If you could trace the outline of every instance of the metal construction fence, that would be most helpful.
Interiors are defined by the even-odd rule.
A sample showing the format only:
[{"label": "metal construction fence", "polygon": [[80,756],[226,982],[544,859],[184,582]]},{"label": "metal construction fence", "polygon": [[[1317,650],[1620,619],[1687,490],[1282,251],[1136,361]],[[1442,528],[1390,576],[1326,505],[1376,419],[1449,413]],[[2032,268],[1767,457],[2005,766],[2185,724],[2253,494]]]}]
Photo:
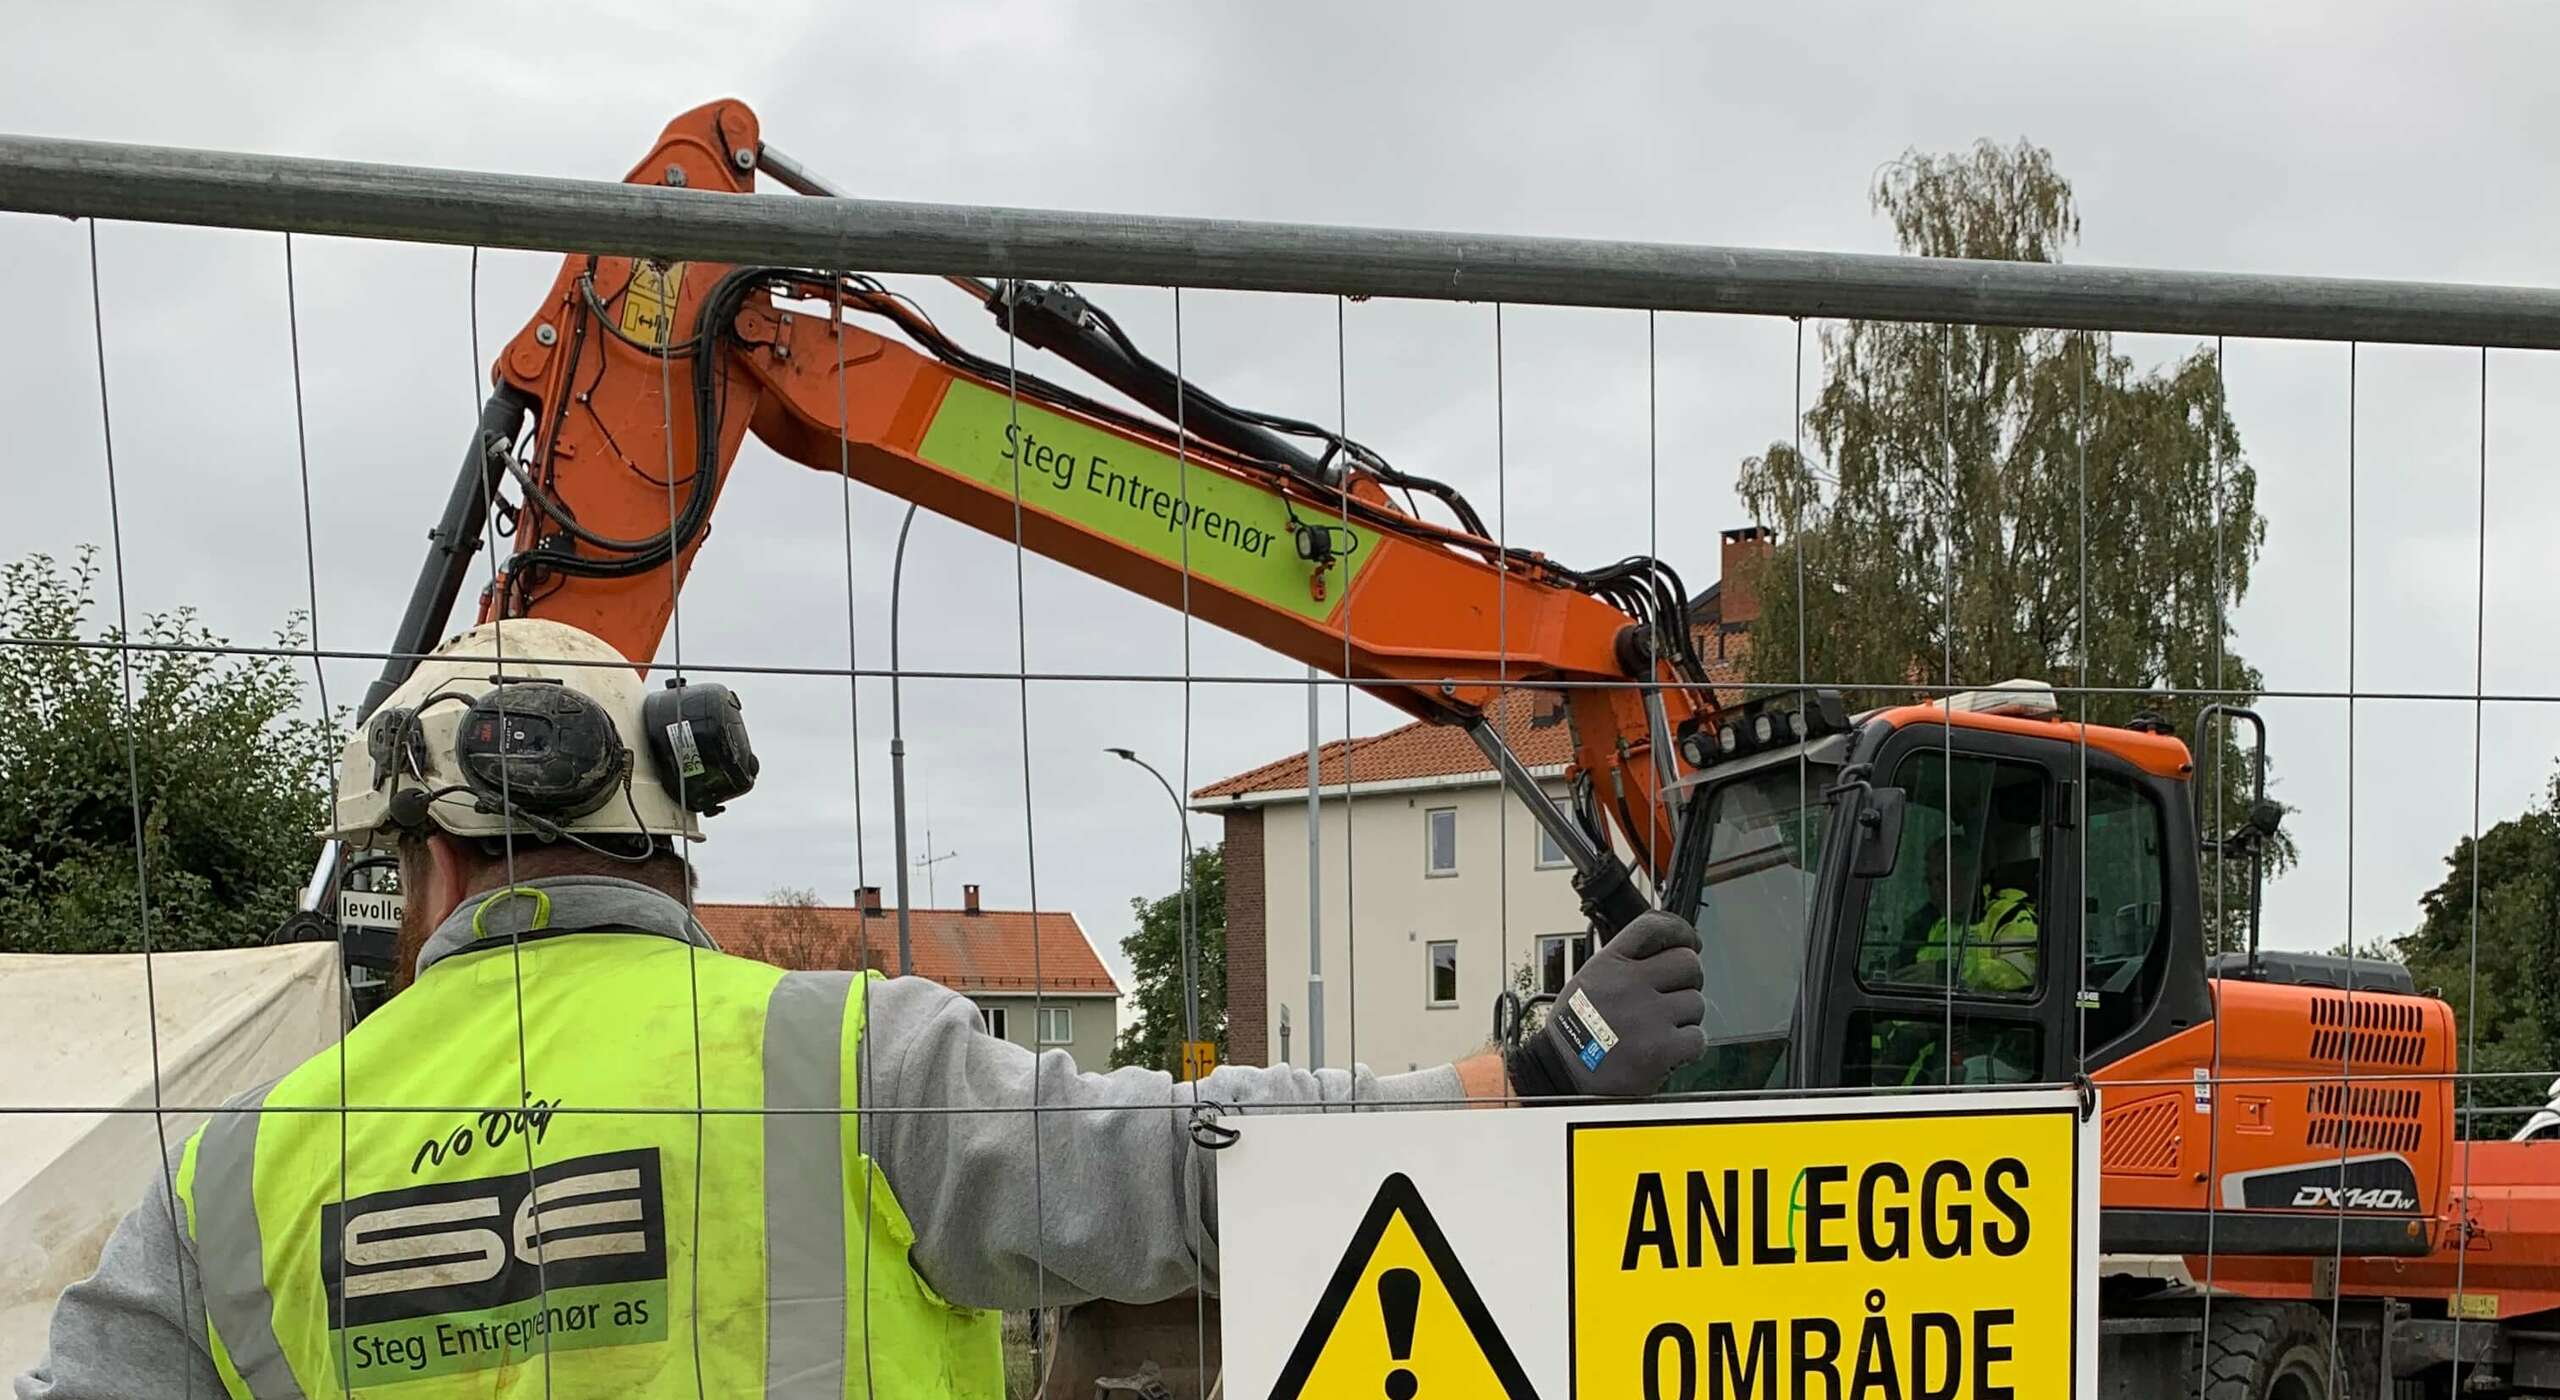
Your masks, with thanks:
[{"label": "metal construction fence", "polygon": [[[2267,1070],[2262,1045],[2233,1049],[2250,1058],[2226,1075],[2217,1031],[2210,1066],[2189,1077],[2107,1076],[2114,1048],[2089,1019],[2122,997],[2157,996],[2166,973],[2147,963],[2165,940],[2174,881],[2103,889],[2088,848],[2095,786],[2086,724],[2069,729],[2079,758],[2035,798],[2037,874],[2021,879],[2051,910],[2045,927],[2076,949],[2077,976],[2031,971],[2018,1026],[2050,1028],[2057,1041],[2014,1053],[2032,1071],[2000,1068],[2009,1051],[1957,1063],[1980,1007],[1956,986],[1956,960],[1941,953],[1943,1027],[1924,1079],[1821,1078],[1801,1043],[1757,1082],[1723,1084],[1719,1095],[1786,1095],[1975,1082],[2084,1083],[2093,1074],[2108,1094],[2169,1090],[2206,1116],[2208,1152],[2220,1150],[2222,1118],[2252,1090],[2302,1084],[2326,1104],[2326,1146],[2341,1165],[2320,1203],[2339,1223],[2302,1300],[2328,1314],[2334,1393],[2350,1393],[2359,1363],[2344,1354],[2377,1317],[2408,1304],[2340,1282],[2354,1275],[2347,1165],[2387,1146],[2400,1128],[2383,1096],[2439,1085],[2455,1096],[2456,1142],[2441,1145],[2454,1244],[2450,1296],[2417,1307],[2443,1333],[2408,1333],[2440,1347],[2445,1369],[2397,1378],[2459,1390],[2466,1373],[2515,1380],[2515,1356],[2459,1242],[2471,1228],[2471,1143],[2506,1136],[2539,1107],[2560,1063],[2481,1060],[2483,836],[2550,772],[2555,746],[2540,731],[2560,678],[2540,657],[2539,615],[2554,577],[2540,543],[2560,521],[2545,464],[2550,372],[2536,351],[2560,348],[2560,290],[1696,247],[914,204],[836,196],[823,181],[770,148],[734,154],[801,194],[737,196],[705,190],[0,136],[0,210],[81,221],[67,240],[45,227],[58,263],[41,276],[85,287],[97,416],[94,475],[66,455],[42,466],[53,488],[104,498],[114,636],[0,636],[0,649],[105,652],[121,667],[124,705],[133,705],[135,658],[171,651],[285,659],[309,669],[309,712],[347,725],[389,689],[388,681],[445,634],[470,620],[413,598],[407,618],[424,628],[390,647],[338,620],[356,569],[405,571],[423,522],[345,503],[370,498],[389,459],[448,468],[447,444],[313,447],[366,437],[344,400],[305,392],[313,379],[378,351],[372,339],[443,321],[442,340],[469,339],[475,385],[484,393],[503,341],[483,338],[479,283],[484,249],[843,271],[828,287],[890,274],[956,280],[972,299],[1036,278],[1110,284],[1130,325],[1160,328],[1175,373],[1254,385],[1263,400],[1313,389],[1319,397],[1283,405],[1348,458],[1353,430],[1387,456],[1427,461],[1495,503],[1482,524],[1504,579],[1532,552],[1716,560],[1721,526],[1768,552],[1724,555],[1758,570],[1766,557],[1790,631],[1755,634],[1706,689],[1744,704],[1838,689],[1910,703],[1978,695],[2018,678],[2009,658],[2059,663],[2050,694],[2063,721],[2153,703],[2187,718],[2249,708],[2277,722],[2275,797],[2314,791],[2321,803],[2292,802],[2295,870],[2265,886],[2270,911],[2261,926],[2251,851],[2273,857],[2273,817],[2254,828],[2248,779],[2225,781],[2225,758],[2250,746],[2182,723],[2177,737],[2199,739],[2193,815],[2206,849],[2158,856],[2161,870],[2188,870],[2198,936],[2242,959],[2231,980],[2252,980],[2263,956],[2355,952],[2394,929],[2413,930],[2457,845],[2444,917],[2467,921],[2465,981],[2427,988],[2460,1010],[2455,1068],[2444,1072],[2375,1060],[2372,1046],[2402,1032],[2360,1009],[2360,998],[2400,998],[2345,975],[2314,1072]],[[1447,896],[1441,917],[1491,923],[1489,976],[1473,955],[1475,934],[1426,922],[1408,878],[1464,875],[1457,815],[1448,817],[1446,858],[1431,813],[1438,800],[1376,816],[1376,803],[1435,790],[1410,770],[1363,772],[1378,751],[1359,741],[1404,719],[1369,696],[1429,684],[1429,677],[1365,673],[1345,622],[1340,660],[1321,675],[1199,629],[1195,643],[1187,543],[1173,565],[1182,577],[1180,630],[1087,647],[1042,632],[1064,616],[1044,593],[1086,587],[1024,545],[1024,484],[1018,469],[1008,570],[922,604],[933,663],[905,666],[874,613],[874,583],[901,579],[908,531],[898,529],[896,567],[872,547],[887,536],[874,513],[910,505],[866,486],[857,494],[849,456],[838,501],[762,524],[797,528],[706,557],[703,582],[734,566],[765,580],[828,577],[843,596],[763,597],[726,585],[713,604],[670,593],[668,641],[654,659],[674,673],[840,705],[829,750],[850,760],[838,778],[764,740],[770,787],[801,806],[795,817],[751,828],[768,851],[841,819],[852,869],[814,870],[792,882],[868,889],[882,799],[882,695],[925,686],[932,700],[899,717],[923,744],[995,754],[963,774],[945,810],[1013,815],[962,838],[982,860],[996,846],[1032,914],[1026,986],[1037,1041],[1051,1037],[1039,922],[1045,877],[1053,892],[1116,846],[1156,843],[1152,792],[1144,829],[1099,830],[1091,787],[1062,756],[1126,742],[1078,727],[1099,713],[1124,713],[1180,744],[1159,778],[1182,811],[1182,879],[1194,868],[1189,845],[1199,815],[1260,813],[1297,802],[1304,856],[1265,847],[1260,814],[1251,877],[1272,887],[1243,896],[1256,910],[1294,908],[1304,924],[1229,925],[1222,964],[1230,1004],[1214,1010],[1245,1043],[1296,1063],[1340,1069],[1362,1062],[1364,1039],[1401,1060],[1410,1044],[1468,1053],[1494,1013],[1494,995],[1555,989],[1549,957],[1562,972],[1589,955],[1548,913],[1577,828],[1560,825],[1560,804],[1503,799],[1494,809],[1492,893]],[[253,353],[235,332],[190,319],[183,304],[113,306],[109,296],[147,255],[121,252],[119,222],[277,233],[294,436],[291,491],[270,493],[211,558],[300,580],[309,634],[271,647],[152,641],[133,622],[154,604],[219,582],[170,578],[128,523],[143,512],[186,509],[189,463],[171,434],[145,431],[138,449],[125,426],[162,395],[123,369],[117,341],[148,334],[196,339],[195,355],[227,358]],[[1935,414],[1935,460],[1896,468],[1934,491],[1890,501],[1903,518],[1866,521],[1881,538],[1925,541],[1935,565],[1905,576],[1936,596],[1915,633],[1932,639],[1894,672],[1825,673],[1821,629],[1885,625],[1893,608],[1875,599],[1821,613],[1812,600],[1842,586],[1770,521],[1701,519],[1729,509],[1716,474],[1763,448],[1786,451],[1797,489],[1841,490],[1842,460],[1926,443],[1911,423]],[[442,285],[371,286],[335,342],[306,332],[297,294],[316,263],[357,245],[319,239],[443,245]],[[2173,438],[2198,445],[2205,530],[2188,538],[2129,537],[2134,484],[2110,454]],[[2216,1311],[2254,1296],[2216,1279],[2233,1248],[2222,1190],[2197,1191],[2203,1247],[2144,1250],[2180,1263],[2176,1287],[2200,1299],[2193,1393],[2226,1394],[2209,1371]],[[1983,328],[2021,328],[2061,374],[2022,400],[2028,416],[1967,422],[1961,380],[2021,342],[1985,340]],[[2091,410],[2093,379],[2192,372],[2194,393],[2143,401],[2174,404],[2177,426],[2136,432]],[[2112,675],[2092,663],[2091,635],[2147,616],[2196,678],[2169,691],[2160,675]],[[1303,765],[1249,801],[1205,792],[1219,771],[1200,771],[1195,752],[1223,763],[1257,742],[1236,727],[1282,720],[1263,744]],[[1035,1183],[1035,1278],[1044,1305],[1082,1296],[1076,1281],[1045,1267],[1054,1154],[1075,1141],[1029,1132],[1020,1169]],[[1808,384],[1861,351],[1901,349],[1938,378],[1932,403],[1927,380],[1864,380],[1901,396],[1902,419],[1855,400],[1858,379]],[[157,1113],[166,1151],[217,1105],[164,1100],[154,1045],[154,1105],[0,1102],[0,1116]],[[1814,1016],[1803,926],[1819,902],[1800,892],[1791,946],[1795,970],[1776,980],[1736,985],[1786,1028]],[[1037,350],[980,326],[973,358],[1018,428]],[[1959,555],[1972,549],[2013,556],[2034,549],[2040,597],[1985,597],[1959,576]],[[1821,877],[1806,817],[1833,778],[1799,752],[1797,813],[1773,818],[1799,846],[1784,868],[1808,890]],[[475,518],[480,560],[466,593],[496,582],[509,548],[489,501],[458,490],[443,527]],[[155,941],[143,755],[127,754],[147,979]],[[865,1107],[865,1114],[1152,1114],[1043,1101],[1042,1081],[1027,1071],[1018,1103],[973,1108]],[[557,1105],[556,1114],[690,1114],[696,1120],[795,1112],[699,1097],[681,1104]],[[1962,825],[1954,814],[1963,775],[1951,746],[1922,780],[1935,784],[1947,838],[1931,854],[1952,885]],[[334,496],[380,533],[362,550],[338,550],[313,526],[315,498]],[[2041,482],[2056,503],[2050,519],[2006,524],[1999,503],[1963,499],[1962,484],[2002,492]],[[2208,596],[2162,596],[2137,586],[2161,551],[2189,551]],[[345,1115],[523,1113],[526,1103],[387,1107],[347,1100],[325,1111]],[[1755,397],[1756,438],[1703,417],[1695,401]],[[2127,964],[2098,947],[2101,917],[2130,919],[2149,931]],[[1657,694],[1659,682],[1529,676],[1546,696],[1615,688]],[[672,353],[658,357],[668,453],[680,434],[681,374]],[[0,391],[12,422],[71,419],[70,404]],[[1186,451],[1202,400],[1176,394],[1157,425]],[[1699,918],[1712,968],[1758,969],[1761,958],[1715,950],[1721,933],[1713,901]],[[2334,538],[2325,562],[2316,548],[2250,568],[2269,536]],[[787,642],[738,645],[739,629],[788,611]],[[1707,822],[1694,799],[1667,796],[1640,820]],[[1519,761],[1525,787],[1553,791],[1566,783],[1552,758]],[[1365,376],[1409,384],[1433,405],[1387,407]],[[1630,382],[1606,383],[1603,368],[1540,349],[1548,334],[1596,355]],[[908,851],[902,811],[893,879],[930,867],[932,844]],[[670,542],[685,510],[672,454],[663,480]],[[1921,327],[1883,348],[1851,335],[1853,323]],[[367,399],[433,395],[399,381],[353,381]],[[82,542],[37,522],[23,536],[62,555]],[[840,345],[851,316],[801,296]],[[2359,648],[2359,594],[2388,631]],[[1040,713],[1070,690],[1081,721],[1050,723]],[[2226,422],[2274,444],[2239,457]],[[1186,941],[1185,1018],[1202,1015]],[[2248,643],[2258,667],[2226,666],[2226,644]],[[326,913],[331,879],[315,878],[305,906]],[[1441,679],[1452,694],[1486,683],[1483,671]],[[1427,1042],[1403,1027],[1466,1023]],[[2044,629],[2029,645],[1998,640],[2004,629]],[[1657,732],[1656,764],[1668,775],[1672,735]],[[2232,605],[2253,582],[2274,604]],[[179,234],[154,234],[153,256],[168,257]],[[1718,614],[1711,632],[1738,634],[1747,624]],[[2518,557],[2493,560],[2492,537],[2515,544]],[[1378,328],[1382,349],[1363,354],[1363,325]],[[931,280],[913,294],[950,298],[953,287]],[[1498,679],[1516,669],[1507,649],[1490,662]],[[1728,572],[1721,595],[1738,598],[1747,579]],[[1421,776],[1455,782],[1473,762]],[[1792,508],[1783,489],[1761,499],[1779,513]],[[1212,1389],[1206,1361],[1187,1395]],[[903,765],[896,772],[901,810],[910,798]],[[2497,597],[2493,578],[2527,586]],[[1464,449],[1429,436],[1463,432]]]}]

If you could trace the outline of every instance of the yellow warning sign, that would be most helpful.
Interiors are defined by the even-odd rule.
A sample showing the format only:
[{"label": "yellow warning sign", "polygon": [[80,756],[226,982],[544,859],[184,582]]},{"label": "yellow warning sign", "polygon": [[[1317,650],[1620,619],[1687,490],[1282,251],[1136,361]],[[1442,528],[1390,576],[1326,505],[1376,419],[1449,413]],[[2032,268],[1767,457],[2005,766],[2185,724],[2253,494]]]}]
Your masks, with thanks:
[{"label": "yellow warning sign", "polygon": [[621,310],[620,326],[624,334],[650,347],[664,347],[671,340],[675,305],[680,293],[685,267],[683,263],[665,264],[645,259],[634,259]]},{"label": "yellow warning sign", "polygon": [[1384,1180],[1283,1368],[1270,1400],[1332,1400],[1333,1396],[1402,1400],[1537,1400],[1520,1366],[1409,1178],[1397,1173]]},{"label": "yellow warning sign", "polygon": [[1710,1400],[1773,1400],[1786,1396],[1897,1397],[1901,1400],[1989,1400],[2073,1394],[2079,1248],[2078,1115],[2067,1104],[2048,1109],[1762,1119],[1577,1122],[1568,1131],[1571,1376],[1575,1397],[1678,1396]]},{"label": "yellow warning sign", "polygon": [[1183,1041],[1179,1080],[1186,1082],[1204,1078],[1219,1066],[1215,1041]]}]

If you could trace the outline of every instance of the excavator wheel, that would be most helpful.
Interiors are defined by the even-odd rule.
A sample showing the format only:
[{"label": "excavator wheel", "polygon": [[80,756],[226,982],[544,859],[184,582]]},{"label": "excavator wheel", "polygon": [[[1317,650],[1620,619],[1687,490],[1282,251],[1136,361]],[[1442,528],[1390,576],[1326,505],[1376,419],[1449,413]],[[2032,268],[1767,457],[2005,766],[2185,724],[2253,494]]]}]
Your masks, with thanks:
[{"label": "excavator wheel", "polygon": [[2212,1309],[2203,1388],[2198,1400],[2337,1400],[2332,1385],[2331,1333],[2326,1312],[2308,1305],[2218,1301]]}]

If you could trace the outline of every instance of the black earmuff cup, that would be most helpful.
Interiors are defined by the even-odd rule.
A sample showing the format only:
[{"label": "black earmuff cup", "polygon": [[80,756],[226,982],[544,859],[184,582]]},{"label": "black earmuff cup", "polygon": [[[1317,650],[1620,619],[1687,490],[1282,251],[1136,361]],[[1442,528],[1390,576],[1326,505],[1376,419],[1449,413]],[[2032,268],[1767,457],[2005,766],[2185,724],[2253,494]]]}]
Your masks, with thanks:
[{"label": "black earmuff cup", "polygon": [[740,699],[727,686],[670,680],[665,688],[647,694],[643,704],[643,724],[661,785],[690,812],[709,816],[752,788],[761,767],[750,746]]},{"label": "black earmuff cup", "polygon": [[503,683],[476,701],[463,719],[456,743],[457,762],[467,786],[491,809],[509,815],[519,812],[556,821],[583,816],[608,802],[629,774],[631,758],[605,708],[598,701],[554,681]]}]

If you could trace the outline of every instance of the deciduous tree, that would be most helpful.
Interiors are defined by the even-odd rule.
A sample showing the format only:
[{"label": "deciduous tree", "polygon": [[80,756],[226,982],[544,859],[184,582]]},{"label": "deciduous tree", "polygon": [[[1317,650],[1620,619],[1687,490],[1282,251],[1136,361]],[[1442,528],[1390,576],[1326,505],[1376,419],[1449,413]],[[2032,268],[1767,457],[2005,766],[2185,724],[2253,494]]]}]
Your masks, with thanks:
[{"label": "deciduous tree", "polygon": [[[1136,1065],[1173,1071],[1179,1068],[1182,1043],[1186,1038],[1180,932],[1183,891],[1156,898],[1131,900],[1136,928],[1121,941],[1136,984],[1124,1004],[1125,1021],[1110,1058],[1113,1067]],[[1199,998],[1198,1037],[1215,1043],[1222,1062],[1227,1054],[1228,1031],[1223,851],[1211,846],[1191,855],[1190,890]]]},{"label": "deciduous tree", "polygon": [[[120,653],[125,631],[93,622],[99,569],[93,550],[66,565],[38,553],[0,569],[0,738],[0,950],[26,952],[140,951],[143,944],[146,887],[150,947],[156,951],[253,945],[266,940],[293,911],[311,866],[334,743],[328,723],[308,710],[295,663],[277,655],[225,656],[205,649],[225,646],[188,608],[146,616],[131,635],[138,649]],[[298,615],[276,637],[281,648],[305,645]]]},{"label": "deciduous tree", "polygon": [[[2209,691],[2246,703],[2261,680],[2235,649],[2231,622],[2265,538],[2252,469],[2225,403],[2214,346],[2200,345],[2158,367],[2141,367],[2102,333],[1844,320],[1820,331],[1821,380],[1802,420],[1808,444],[1777,443],[1741,464],[1738,490],[1756,522],[1776,528],[1778,544],[1755,578],[1763,605],[1748,662],[1749,680],[1851,682],[1863,704],[1910,701],[1914,686],[1983,685],[2021,676],[2111,691],[2065,700],[2066,713],[2110,724],[2152,711],[2187,738]],[[1905,254],[2049,263],[2078,238],[2080,223],[2071,185],[2042,147],[1984,142],[1957,154],[1907,153],[1878,174],[1870,195]],[[2225,947],[2246,929],[2247,869],[2235,860],[2206,904]],[[2248,813],[2248,763],[2219,743],[2225,763],[2204,762],[2232,828]],[[2289,864],[2292,847],[2279,838],[2274,863]]]},{"label": "deciduous tree", "polygon": [[[2446,858],[2447,878],[2422,898],[2423,917],[2417,929],[2397,940],[2397,947],[2422,991],[2442,997],[2453,1006],[2463,1046],[2462,1068],[2495,1076],[2471,1081],[2464,1090],[2481,1106],[2540,1106],[2560,1068],[2560,779],[2555,779],[2534,806],[2472,838],[2465,835]],[[2518,1117],[2483,1118],[2469,1135],[2503,1138],[2520,1125]]]}]

